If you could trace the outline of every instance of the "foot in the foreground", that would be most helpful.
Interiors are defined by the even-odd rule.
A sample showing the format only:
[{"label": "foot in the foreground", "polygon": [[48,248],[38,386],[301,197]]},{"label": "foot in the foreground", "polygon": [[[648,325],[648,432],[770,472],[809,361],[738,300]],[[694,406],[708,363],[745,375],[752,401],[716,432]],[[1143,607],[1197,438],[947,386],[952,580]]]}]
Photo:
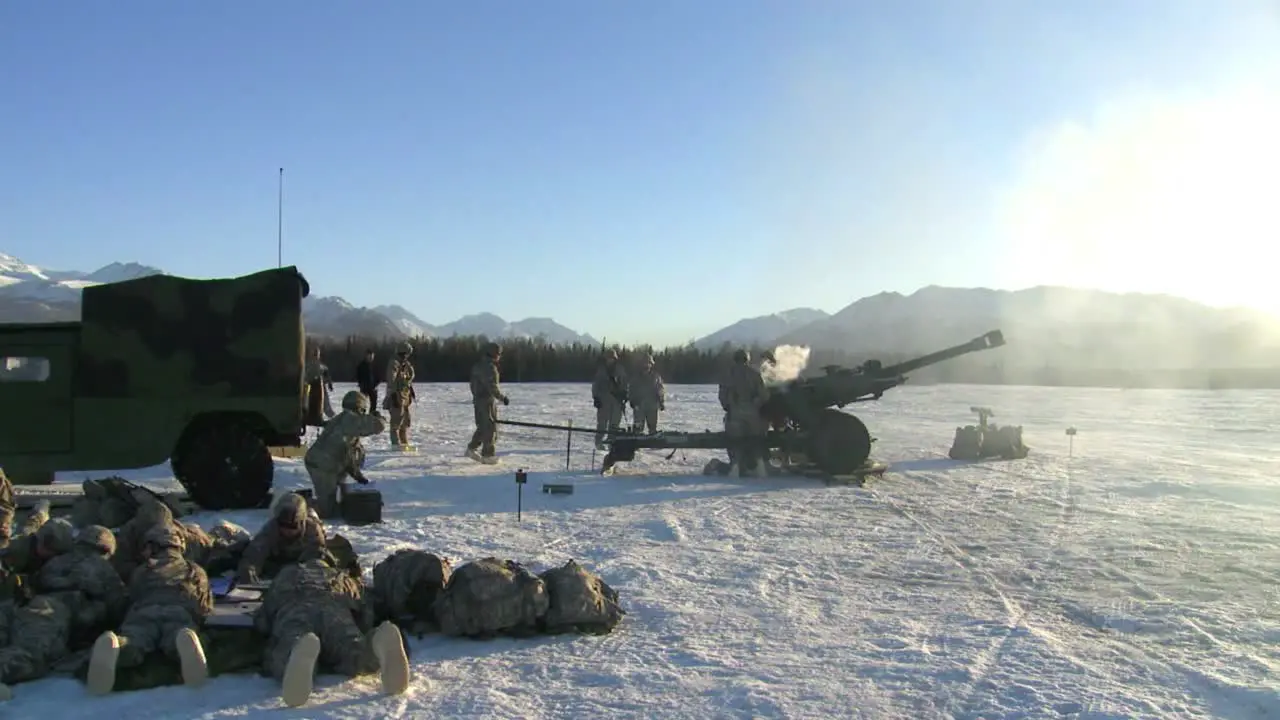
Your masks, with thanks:
[{"label": "foot in the foreground", "polygon": [[290,654],[282,679],[281,698],[288,707],[300,707],[306,703],[312,693],[316,664],[322,646],[317,635],[313,633],[306,633],[296,641]]},{"label": "foot in the foreground", "polygon": [[185,685],[194,688],[198,688],[204,685],[208,678],[207,661],[201,641],[195,632],[189,628],[180,629],[175,638],[175,644],[180,663],[182,677]]},{"label": "foot in the foreground", "polygon": [[111,630],[101,634],[92,647],[86,680],[88,691],[93,695],[106,695],[113,691],[116,678],[116,667],[120,650],[120,640]]},{"label": "foot in the foreground", "polygon": [[399,695],[407,690],[410,679],[410,672],[408,660],[400,630],[396,625],[388,621],[381,624],[375,631],[371,640],[372,649],[379,663],[381,684],[383,692],[389,695]]}]

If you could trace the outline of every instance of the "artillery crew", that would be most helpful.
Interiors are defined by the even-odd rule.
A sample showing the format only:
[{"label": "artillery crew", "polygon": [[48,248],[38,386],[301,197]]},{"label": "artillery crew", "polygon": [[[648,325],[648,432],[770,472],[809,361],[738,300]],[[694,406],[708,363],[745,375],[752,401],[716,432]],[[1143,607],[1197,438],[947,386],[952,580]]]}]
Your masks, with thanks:
[{"label": "artillery crew", "polygon": [[641,359],[639,372],[631,385],[631,394],[630,401],[633,414],[632,431],[639,433],[657,433],[658,413],[665,410],[666,395],[664,381],[654,366],[654,358],[646,352]]},{"label": "artillery crew", "polygon": [[759,370],[750,365],[750,355],[746,350],[740,349],[734,353],[733,362],[719,387],[719,401],[725,412],[725,431],[728,437],[728,452],[731,465],[730,473],[738,476],[753,475],[760,477],[767,476],[765,445],[768,427],[760,411],[767,397],[767,390]]},{"label": "artillery crew", "polygon": [[470,389],[473,401],[474,415],[476,428],[466,450],[466,457],[487,464],[496,464],[497,404],[509,405],[509,398],[501,391],[500,378],[501,345],[491,342],[485,346],[483,355],[472,368],[470,378]]},{"label": "artillery crew", "polygon": [[597,424],[595,442],[597,449],[604,449],[606,436],[619,430],[629,397],[629,388],[627,376],[619,360],[618,352],[614,349],[608,349],[603,355],[592,384],[592,392],[593,404],[597,412]]}]

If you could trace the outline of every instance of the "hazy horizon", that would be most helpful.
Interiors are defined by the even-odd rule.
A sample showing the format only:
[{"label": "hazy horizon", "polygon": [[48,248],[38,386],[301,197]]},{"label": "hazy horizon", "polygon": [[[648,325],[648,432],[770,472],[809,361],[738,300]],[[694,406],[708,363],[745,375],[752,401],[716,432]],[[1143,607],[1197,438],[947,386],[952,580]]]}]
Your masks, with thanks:
[{"label": "hazy horizon", "polygon": [[1045,285],[1174,295],[1207,304],[1280,312],[1269,249],[1280,230],[1280,8],[1263,0],[1214,5],[1188,0],[1026,5],[913,0],[891,6],[707,2],[584,5],[560,0],[531,6],[446,7],[400,1],[360,10],[304,4],[300,0],[173,7],[125,0],[68,14],[57,6],[29,3],[0,6],[0,63],[22,71],[0,75],[0,91],[21,111],[0,116],[10,148],[0,172],[0,251],[49,269],[89,271],[113,261],[134,261],[191,277],[238,275],[276,265],[278,168],[284,167],[283,261],[303,268],[318,295],[339,295],[357,306],[400,305],[431,324],[488,311],[510,320],[547,316],[579,332],[622,342],[682,343],[747,318],[804,306],[834,313],[860,297],[938,286],[1016,289]]}]

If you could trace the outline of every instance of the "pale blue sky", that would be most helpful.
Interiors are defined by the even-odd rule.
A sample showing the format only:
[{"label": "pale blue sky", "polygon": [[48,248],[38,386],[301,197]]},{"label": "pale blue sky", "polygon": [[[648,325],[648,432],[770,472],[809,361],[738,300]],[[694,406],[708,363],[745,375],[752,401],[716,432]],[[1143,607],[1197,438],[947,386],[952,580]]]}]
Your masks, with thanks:
[{"label": "pale blue sky", "polygon": [[1280,12],[1274,2],[1191,0],[996,1],[751,0],[394,2],[9,0],[0,8],[0,250],[45,267],[89,270],[115,260],[136,261],[195,278],[239,274],[276,265],[276,168],[285,167],[284,259],[307,273],[317,294],[342,296],[359,305],[400,303],[431,323],[486,309],[506,317],[551,316],[572,328],[621,341],[680,341],[745,317],[802,305],[837,310],[862,295],[934,284],[1017,288],[1046,282],[1177,293],[1214,303],[1280,308],[1268,271],[1239,272],[1213,256],[1258,253],[1259,237],[1280,238],[1278,213],[1257,207],[1280,184],[1276,124]]}]

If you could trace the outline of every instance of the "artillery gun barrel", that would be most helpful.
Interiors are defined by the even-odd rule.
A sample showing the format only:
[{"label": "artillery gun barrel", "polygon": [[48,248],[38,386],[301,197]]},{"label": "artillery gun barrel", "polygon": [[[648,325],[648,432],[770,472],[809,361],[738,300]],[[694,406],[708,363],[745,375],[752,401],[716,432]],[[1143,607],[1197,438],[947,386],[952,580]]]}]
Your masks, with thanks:
[{"label": "artillery gun barrel", "polygon": [[[583,427],[574,427],[566,425],[558,425],[507,420],[503,420],[499,419],[494,421],[497,425],[505,425],[538,429],[544,429],[556,431],[574,433],[597,434],[597,430],[593,428]],[[616,436],[628,436],[631,434],[621,430],[609,430],[607,429],[599,432],[605,435]]]},{"label": "artillery gun barrel", "polygon": [[880,374],[889,376],[901,375],[970,353],[996,348],[1006,344],[1001,330],[993,330],[967,342],[894,365],[882,368]]}]

